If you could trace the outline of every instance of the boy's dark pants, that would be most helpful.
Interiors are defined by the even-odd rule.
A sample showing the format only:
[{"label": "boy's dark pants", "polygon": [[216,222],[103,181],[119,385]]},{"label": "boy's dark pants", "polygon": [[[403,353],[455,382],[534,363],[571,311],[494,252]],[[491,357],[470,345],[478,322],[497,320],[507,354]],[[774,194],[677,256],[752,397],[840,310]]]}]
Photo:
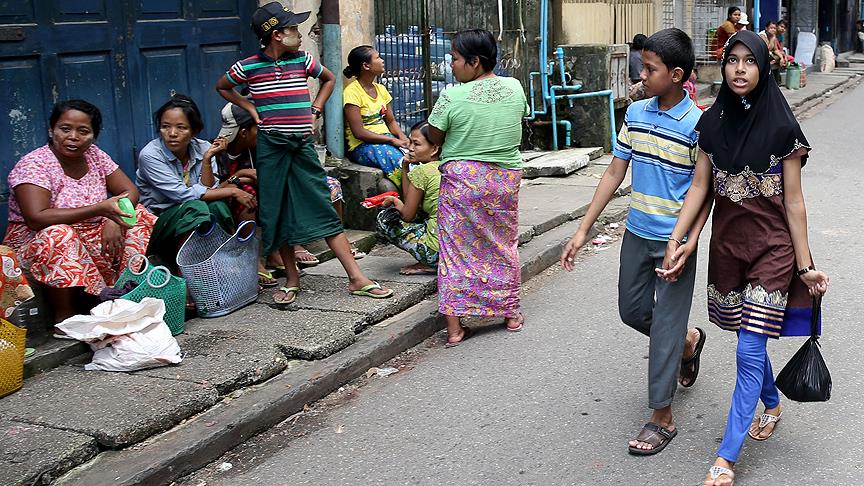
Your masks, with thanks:
[{"label": "boy's dark pants", "polygon": [[646,240],[628,231],[624,235],[621,249],[618,288],[619,293],[618,304],[620,317],[624,323],[650,337],[648,366],[649,408],[660,409],[671,405],[675,390],[687,331],[695,278],[696,254],[691,255],[677,281],[670,283],[657,276],[654,269],[662,267],[667,241]]}]

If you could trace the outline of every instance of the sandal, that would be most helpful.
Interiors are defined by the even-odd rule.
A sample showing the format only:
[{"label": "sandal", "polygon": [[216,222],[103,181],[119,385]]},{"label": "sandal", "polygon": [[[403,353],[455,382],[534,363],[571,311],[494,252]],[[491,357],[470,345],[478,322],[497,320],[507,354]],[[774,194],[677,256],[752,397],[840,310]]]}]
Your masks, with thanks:
[{"label": "sandal", "polygon": [[359,250],[359,249],[352,247],[351,249],[351,253],[355,260],[358,260],[363,258],[368,255],[364,252]]},{"label": "sandal", "polygon": [[640,455],[644,456],[657,454],[662,451],[677,434],[677,429],[670,430],[650,421],[644,425],[640,432],[634,440],[652,445],[652,449],[643,449],[628,445],[629,453],[635,455]]},{"label": "sandal", "polygon": [[274,278],[272,272],[268,271],[257,271],[258,279],[258,283],[261,288],[270,288],[274,287],[278,285],[278,280]]},{"label": "sandal", "polygon": [[[782,408],[780,412],[777,416],[765,413],[761,414],[758,418],[754,418],[751,427],[748,431],[748,435],[753,439],[759,441],[763,441],[769,439],[773,434],[776,429],[776,425],[780,420],[782,416]],[[775,425],[771,430],[768,436],[760,436],[761,432],[770,424],[774,423]],[[754,435],[754,427],[756,432]]]},{"label": "sandal", "polygon": [[[700,359],[707,335],[701,328],[694,328],[698,331],[700,336],[697,342],[694,353],[690,358],[685,361],[682,361],[679,376],[679,383],[686,388],[693,386],[698,376],[700,368]],[[686,385],[683,380],[688,380]]]},{"label": "sandal", "polygon": [[510,327],[505,325],[508,332],[519,332],[523,329],[525,320],[524,314],[520,313],[519,316],[518,322],[518,326],[514,327]]},{"label": "sandal", "polygon": [[353,295],[360,296],[369,297],[377,299],[381,299],[388,298],[392,296],[394,292],[392,289],[387,289],[384,293],[378,294],[371,292],[371,290],[379,289],[383,290],[379,283],[374,282],[357,290],[349,291]]},{"label": "sandal", "polygon": [[715,482],[720,476],[725,475],[730,479],[729,486],[733,486],[735,474],[732,470],[724,467],[715,465],[710,468],[708,475],[710,478],[710,480]]},{"label": "sandal", "polygon": [[[278,305],[289,305],[295,301],[300,289],[299,287],[283,287],[278,288],[277,292],[282,292],[286,295],[282,299],[278,298],[274,292],[273,299],[274,303]],[[287,297],[290,295],[290,298]]]},{"label": "sandal", "polygon": [[[320,260],[313,254],[307,250],[295,250],[295,258],[298,266],[309,267],[313,267],[319,264]],[[301,258],[301,255],[306,255],[306,258]]]},{"label": "sandal", "polygon": [[474,333],[473,329],[464,326],[460,326],[463,332],[463,336],[456,341],[452,340],[448,334],[447,342],[445,344],[445,348],[449,348],[456,347],[467,339],[471,337]]}]

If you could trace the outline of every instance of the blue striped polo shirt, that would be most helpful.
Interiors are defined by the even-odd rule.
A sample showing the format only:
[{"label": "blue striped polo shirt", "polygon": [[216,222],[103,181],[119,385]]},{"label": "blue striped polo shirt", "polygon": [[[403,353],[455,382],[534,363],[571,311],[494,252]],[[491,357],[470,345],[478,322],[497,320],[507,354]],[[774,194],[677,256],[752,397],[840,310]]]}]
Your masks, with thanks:
[{"label": "blue striped polo shirt", "polygon": [[613,152],[614,156],[632,162],[632,187],[630,209],[626,224],[627,229],[638,236],[652,240],[667,240],[671,234],[694,175],[698,137],[695,127],[702,113],[685,91],[683,100],[667,111],[660,110],[657,97],[635,102],[629,106]]},{"label": "blue striped polo shirt", "polygon": [[258,129],[278,131],[286,134],[297,133],[312,133],[314,118],[311,112],[311,100],[307,82],[308,77],[318,78],[323,73],[323,66],[315,60],[313,56],[304,51],[289,52],[275,60],[262,51],[255,55],[237,62],[226,73],[227,79],[236,85],[247,84],[261,121]]}]

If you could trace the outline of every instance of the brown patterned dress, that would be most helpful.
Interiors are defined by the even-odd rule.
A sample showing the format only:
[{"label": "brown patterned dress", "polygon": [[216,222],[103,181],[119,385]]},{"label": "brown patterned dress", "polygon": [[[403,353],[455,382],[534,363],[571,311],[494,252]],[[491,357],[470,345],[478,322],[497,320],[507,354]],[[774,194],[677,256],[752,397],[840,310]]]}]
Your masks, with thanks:
[{"label": "brown patterned dress", "polygon": [[748,168],[734,175],[719,169],[713,163],[712,154],[707,154],[712,160],[714,207],[712,231],[709,254],[708,287],[708,306],[709,320],[724,330],[736,331],[743,329],[773,337],[810,335],[811,300],[807,288],[796,275],[796,260],[784,204],[782,164],[785,159],[806,156],[808,147],[796,142],[793,152],[782,158],[773,158],[767,170],[757,174]]}]

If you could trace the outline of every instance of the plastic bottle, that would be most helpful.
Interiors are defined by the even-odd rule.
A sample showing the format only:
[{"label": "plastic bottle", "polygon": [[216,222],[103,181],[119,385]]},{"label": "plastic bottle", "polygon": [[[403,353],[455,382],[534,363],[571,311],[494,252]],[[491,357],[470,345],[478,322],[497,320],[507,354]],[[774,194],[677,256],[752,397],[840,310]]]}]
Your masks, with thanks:
[{"label": "plastic bottle", "polygon": [[121,220],[131,226],[135,225],[137,221],[135,210],[130,199],[124,197],[117,200],[118,208],[123,212],[127,214],[131,214],[131,217],[121,217]]}]

